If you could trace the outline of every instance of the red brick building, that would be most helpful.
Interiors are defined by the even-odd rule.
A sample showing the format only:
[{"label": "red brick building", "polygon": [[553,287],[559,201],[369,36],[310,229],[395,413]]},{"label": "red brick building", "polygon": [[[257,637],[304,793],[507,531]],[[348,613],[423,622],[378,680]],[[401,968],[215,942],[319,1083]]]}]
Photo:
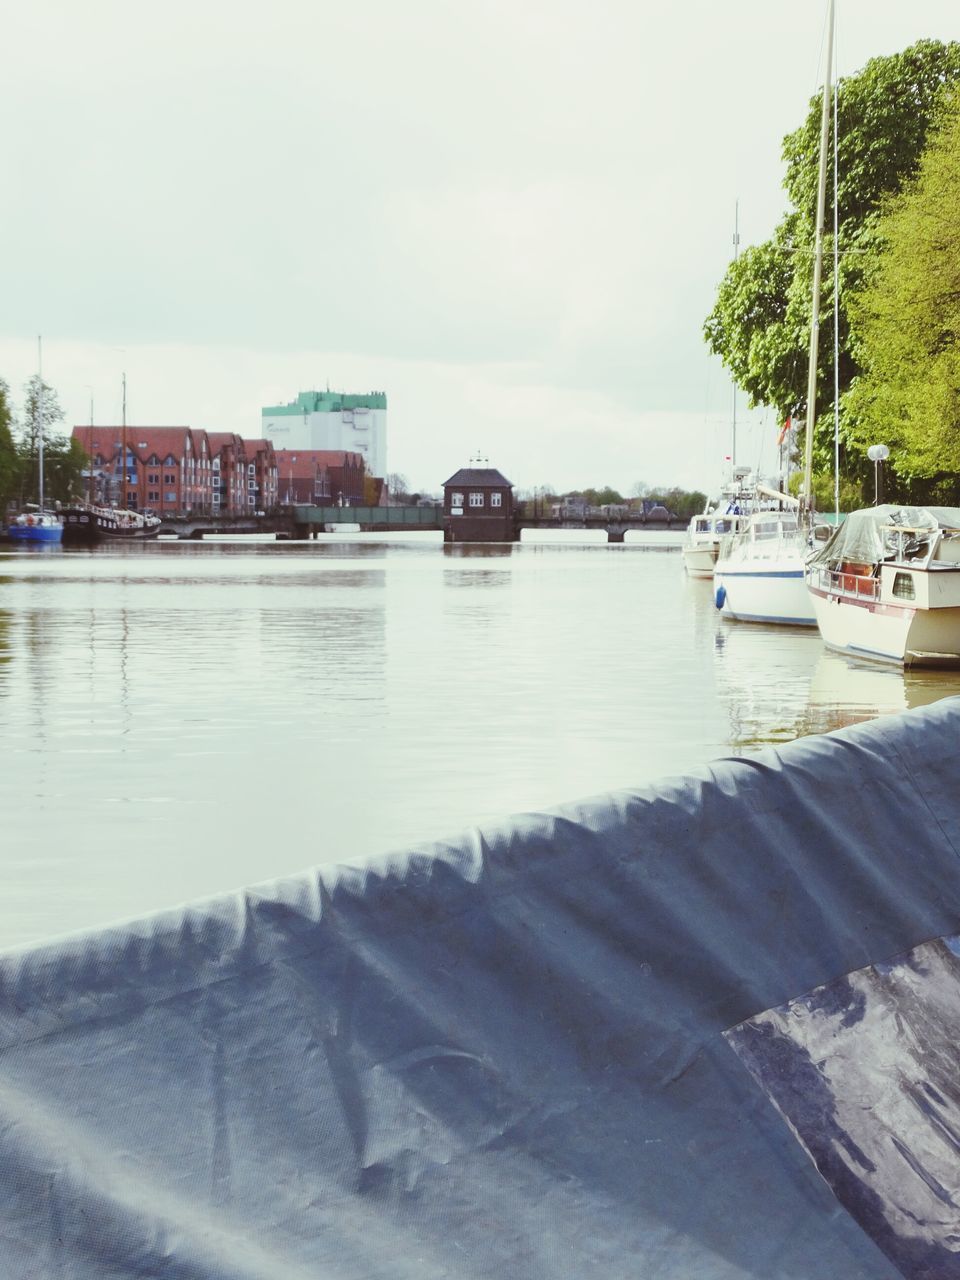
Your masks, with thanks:
[{"label": "red brick building", "polygon": [[363,505],[365,498],[365,465],[363,457],[359,452],[327,450],[292,450],[277,449],[276,453],[279,500],[280,504],[303,503],[318,505]]},{"label": "red brick building", "polygon": [[91,460],[86,473],[85,497],[92,502],[138,510],[151,509],[164,516],[184,513],[238,515],[255,510],[270,510],[277,504],[277,470],[273,446],[265,440],[244,441],[237,433],[212,433],[188,427],[126,427],[126,469],[121,462],[123,430],[122,426],[75,426],[72,433]]},{"label": "red brick building", "polygon": [[444,542],[511,542],[516,540],[517,534],[514,521],[512,485],[499,471],[486,465],[472,465],[458,471],[444,483]]}]

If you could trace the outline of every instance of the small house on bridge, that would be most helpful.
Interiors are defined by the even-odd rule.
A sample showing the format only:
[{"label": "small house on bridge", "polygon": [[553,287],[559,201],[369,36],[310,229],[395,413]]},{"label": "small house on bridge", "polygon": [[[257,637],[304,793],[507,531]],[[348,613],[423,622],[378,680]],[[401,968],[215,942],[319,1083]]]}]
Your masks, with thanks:
[{"label": "small house on bridge", "polygon": [[448,543],[471,542],[514,542],[517,536],[514,518],[512,485],[499,471],[486,465],[486,459],[474,458],[469,466],[458,471],[444,483],[444,510],[443,515],[444,541]]}]

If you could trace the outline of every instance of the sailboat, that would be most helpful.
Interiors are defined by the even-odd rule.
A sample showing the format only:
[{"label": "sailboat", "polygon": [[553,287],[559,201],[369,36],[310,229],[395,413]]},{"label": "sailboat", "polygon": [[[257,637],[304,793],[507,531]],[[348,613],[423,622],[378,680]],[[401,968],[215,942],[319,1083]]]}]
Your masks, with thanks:
[{"label": "sailboat", "polygon": [[44,441],[42,355],[41,339],[38,337],[38,384],[37,405],[38,425],[37,429],[38,451],[38,504],[28,506],[10,522],[7,528],[8,537],[15,542],[44,543],[58,543],[62,540],[63,526],[60,516],[56,512],[47,510],[44,499]]},{"label": "sailboat", "polygon": [[738,620],[814,627],[818,622],[805,577],[805,565],[820,535],[813,527],[812,455],[815,414],[820,301],[825,213],[834,25],[834,0],[830,0],[827,25],[826,64],[823,91],[809,356],[804,477],[800,499],[759,486],[757,492],[777,503],[779,509],[756,512],[743,530],[722,544],[715,569],[716,603],[723,616]]},{"label": "sailboat", "polygon": [[[155,514],[136,510],[125,505],[130,501],[129,476],[130,453],[127,437],[126,408],[126,374],[122,382],[122,426],[117,471],[119,475],[118,486],[122,506],[105,506],[88,501],[68,506],[64,511],[64,541],[70,544],[95,545],[104,541],[140,541],[157,538],[162,522]],[[95,451],[93,433],[92,407],[89,431],[89,478],[92,482]]]}]

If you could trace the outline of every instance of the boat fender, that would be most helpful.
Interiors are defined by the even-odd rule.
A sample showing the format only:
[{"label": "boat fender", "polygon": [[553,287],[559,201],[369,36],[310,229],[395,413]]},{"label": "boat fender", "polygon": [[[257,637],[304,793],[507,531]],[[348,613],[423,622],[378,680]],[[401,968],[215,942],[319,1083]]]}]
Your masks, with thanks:
[{"label": "boat fender", "polygon": [[717,610],[722,610],[726,599],[726,591],[725,586],[721,584],[717,589],[715,595],[715,602]]}]

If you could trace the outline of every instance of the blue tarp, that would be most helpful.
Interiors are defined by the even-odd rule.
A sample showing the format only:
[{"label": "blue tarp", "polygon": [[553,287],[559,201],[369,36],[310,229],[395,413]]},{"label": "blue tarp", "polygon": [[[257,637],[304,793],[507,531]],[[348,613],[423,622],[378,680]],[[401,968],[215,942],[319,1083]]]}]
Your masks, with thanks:
[{"label": "blue tarp", "polygon": [[494,826],[443,846],[301,875],[123,925],[0,956],[0,1276],[82,1280],[154,1275],[179,1280],[364,1280],[593,1277],[669,1280],[887,1280],[901,1273],[837,1198],[724,1032],[840,977],[905,953],[960,926],[960,702],[951,701],[738,760],[722,761],[692,777]]}]

